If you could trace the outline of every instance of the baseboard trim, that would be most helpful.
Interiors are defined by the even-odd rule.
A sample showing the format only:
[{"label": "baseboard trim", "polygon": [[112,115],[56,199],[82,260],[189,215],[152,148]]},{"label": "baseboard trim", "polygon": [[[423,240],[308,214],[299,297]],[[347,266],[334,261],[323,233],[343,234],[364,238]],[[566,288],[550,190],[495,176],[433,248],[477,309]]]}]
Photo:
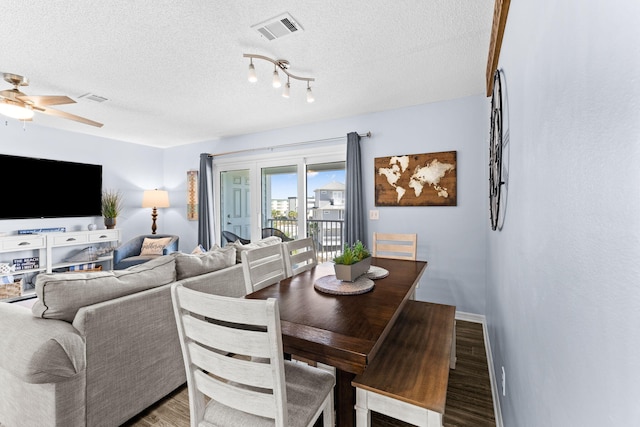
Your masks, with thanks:
[{"label": "baseboard trim", "polygon": [[503,427],[503,423],[501,411],[498,386],[499,382],[496,380],[490,342],[486,322],[486,316],[477,314],[457,311],[455,316],[456,320],[467,321],[482,324],[484,341],[491,386],[494,409],[494,414],[496,421],[496,427]]}]

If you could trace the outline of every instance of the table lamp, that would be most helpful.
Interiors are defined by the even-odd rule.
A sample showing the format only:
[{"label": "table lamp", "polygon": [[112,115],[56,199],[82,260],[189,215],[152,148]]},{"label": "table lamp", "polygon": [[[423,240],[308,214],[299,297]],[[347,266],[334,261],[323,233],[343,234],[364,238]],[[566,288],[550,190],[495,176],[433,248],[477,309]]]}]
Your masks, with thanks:
[{"label": "table lamp", "polygon": [[145,208],[153,208],[152,213],[152,234],[156,234],[156,230],[157,208],[163,208],[170,207],[169,199],[167,191],[155,189],[156,190],[145,190],[143,194],[142,207]]}]

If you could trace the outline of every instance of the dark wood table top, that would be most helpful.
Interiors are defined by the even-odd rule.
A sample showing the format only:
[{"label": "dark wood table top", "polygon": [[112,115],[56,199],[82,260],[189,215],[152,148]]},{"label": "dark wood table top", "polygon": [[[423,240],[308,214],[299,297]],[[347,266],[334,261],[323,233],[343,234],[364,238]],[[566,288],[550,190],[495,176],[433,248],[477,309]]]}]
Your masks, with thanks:
[{"label": "dark wood table top", "polygon": [[393,325],[403,306],[413,292],[427,266],[427,262],[373,258],[372,264],[390,271],[388,276],[374,281],[375,285],[372,291],[357,295],[335,295],[322,293],[314,288],[314,281],[320,277],[334,274],[333,263],[323,263],[311,270],[304,272],[249,295],[245,298],[259,299],[278,298],[284,347],[285,352],[336,367],[337,369],[356,374],[362,373],[367,365],[374,357],[380,345]]}]

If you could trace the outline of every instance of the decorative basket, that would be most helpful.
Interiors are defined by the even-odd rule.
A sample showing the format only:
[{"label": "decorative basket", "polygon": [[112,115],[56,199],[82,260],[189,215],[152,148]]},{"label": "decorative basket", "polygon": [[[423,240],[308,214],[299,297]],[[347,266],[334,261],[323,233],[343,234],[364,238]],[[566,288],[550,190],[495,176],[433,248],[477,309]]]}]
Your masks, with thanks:
[{"label": "decorative basket", "polygon": [[6,284],[0,284],[0,299],[5,299],[10,298],[17,297],[22,295],[22,290],[23,280],[19,279],[12,283]]}]

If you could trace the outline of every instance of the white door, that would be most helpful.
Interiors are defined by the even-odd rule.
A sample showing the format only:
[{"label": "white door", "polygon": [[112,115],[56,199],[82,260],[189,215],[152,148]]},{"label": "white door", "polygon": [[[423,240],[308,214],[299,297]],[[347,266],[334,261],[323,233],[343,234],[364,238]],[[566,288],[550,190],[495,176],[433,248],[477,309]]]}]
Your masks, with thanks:
[{"label": "white door", "polygon": [[[221,230],[225,231],[229,231],[244,239],[250,240],[251,234],[251,216],[250,169],[243,169],[241,170],[220,171],[220,197],[221,205],[220,210],[221,216],[220,218]],[[227,242],[223,240],[223,245]]]}]

